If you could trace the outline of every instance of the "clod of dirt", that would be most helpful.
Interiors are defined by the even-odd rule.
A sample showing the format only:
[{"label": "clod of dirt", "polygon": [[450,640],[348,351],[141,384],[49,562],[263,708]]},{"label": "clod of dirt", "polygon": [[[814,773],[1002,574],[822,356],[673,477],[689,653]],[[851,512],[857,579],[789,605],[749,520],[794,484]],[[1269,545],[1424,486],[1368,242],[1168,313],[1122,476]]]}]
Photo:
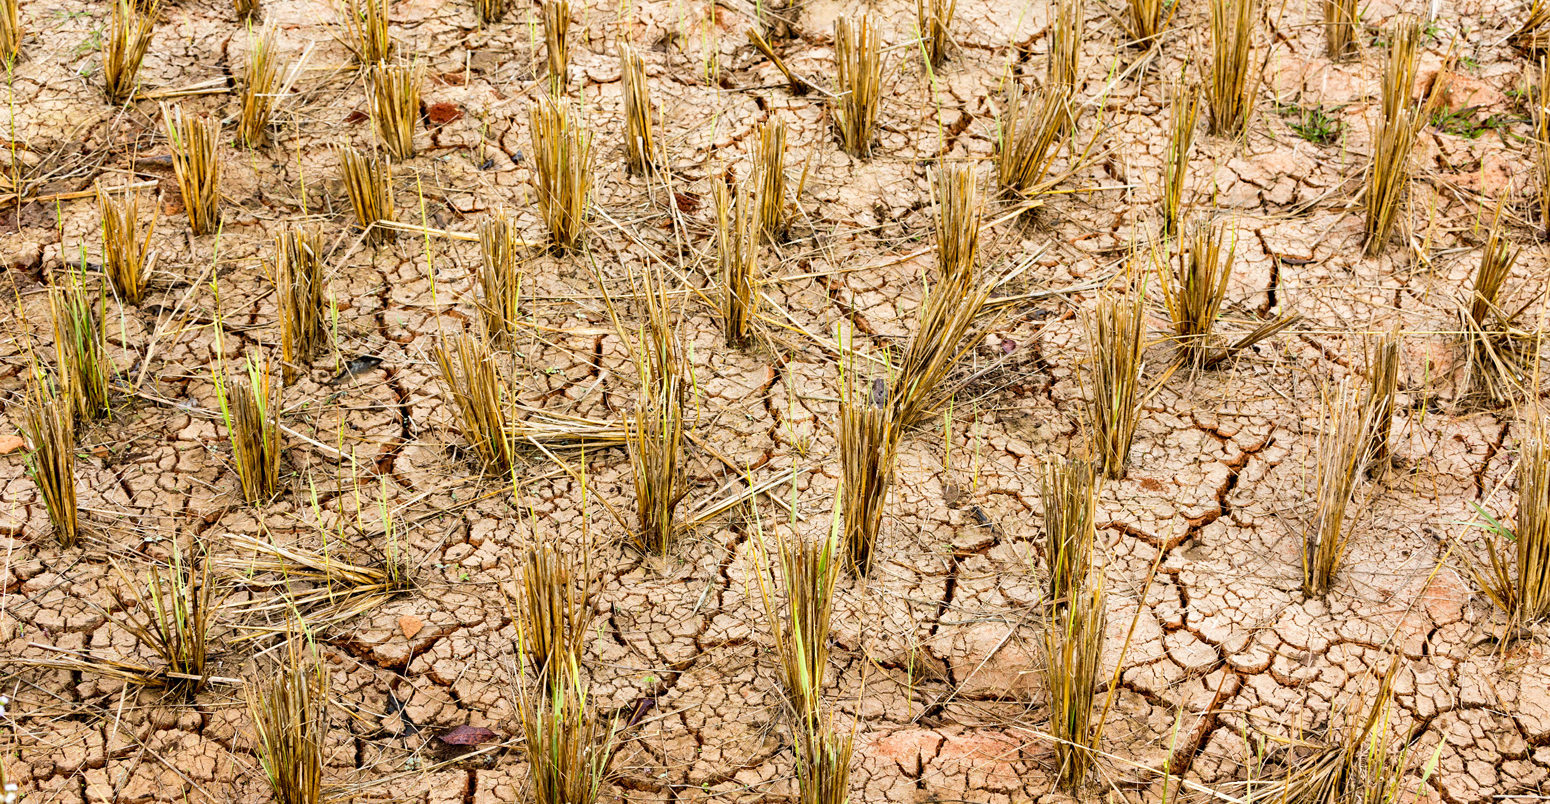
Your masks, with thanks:
[{"label": "clod of dirt", "polygon": [[43,244],[35,240],[19,240],[7,246],[0,253],[0,258],[7,269],[14,271],[28,272],[35,271],[41,266],[44,250]]},{"label": "clod of dirt", "polygon": [[456,104],[445,102],[430,103],[426,108],[426,119],[431,126],[443,126],[462,118],[464,113]]}]

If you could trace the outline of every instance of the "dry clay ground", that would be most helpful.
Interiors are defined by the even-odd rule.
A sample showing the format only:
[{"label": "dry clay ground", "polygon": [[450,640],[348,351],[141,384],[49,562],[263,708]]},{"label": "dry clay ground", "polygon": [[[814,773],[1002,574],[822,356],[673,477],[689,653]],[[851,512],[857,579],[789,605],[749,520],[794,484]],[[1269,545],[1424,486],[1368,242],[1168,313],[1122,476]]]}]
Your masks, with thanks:
[{"label": "dry clay ground", "polygon": [[[600,707],[626,715],[653,704],[628,735],[605,800],[780,800],[794,794],[789,738],[757,592],[747,511],[707,519],[665,560],[641,558],[601,502],[634,517],[628,463],[621,449],[586,455],[588,494],[539,455],[510,483],[482,477],[458,445],[429,355],[436,334],[471,324],[475,243],[405,236],[374,249],[351,230],[330,142],[370,143],[362,88],[319,0],[272,0],[263,8],[289,58],[318,42],[271,148],[224,148],[222,234],[190,237],[151,100],[112,110],[101,101],[96,46],[107,11],[75,0],[24,2],[27,55],[8,82],[18,158],[42,195],[148,180],[164,192],[153,293],[140,309],[108,303],[117,389],[113,420],[80,433],[78,475],[91,537],[61,551],[15,444],[0,462],[3,657],[42,658],[35,643],[131,657],[140,649],[114,620],[128,594],[109,564],[165,560],[172,538],[233,558],[233,533],[321,548],[325,529],[367,562],[381,555],[375,500],[386,489],[418,587],[322,636],[333,692],[327,778],[368,799],[475,803],[522,800],[527,776],[513,704],[514,630],[500,588],[512,588],[514,556],[537,539],[596,542],[601,613],[584,662]],[[1501,196],[1524,216],[1533,191],[1525,147],[1524,58],[1502,44],[1520,10],[1495,2],[1442,4],[1421,72],[1429,82],[1451,40],[1460,43],[1450,121],[1423,131],[1402,244],[1362,260],[1356,195],[1367,153],[1382,48],[1369,45],[1399,9],[1384,0],[1368,5],[1360,62],[1328,63],[1313,2],[1269,6],[1256,31],[1265,66],[1256,118],[1243,142],[1199,137],[1188,196],[1196,215],[1236,220],[1239,252],[1224,329],[1238,332],[1277,309],[1302,313],[1300,325],[1215,372],[1174,374],[1144,410],[1129,477],[1101,488],[1100,546],[1110,591],[1108,667],[1135,623],[1105,741],[1103,792],[1155,800],[1164,756],[1188,779],[1231,795],[1261,737],[1321,736],[1331,715],[1398,651],[1398,729],[1415,737],[1417,760],[1441,753],[1425,795],[1452,803],[1543,791],[1550,760],[1550,682],[1541,634],[1499,646],[1502,624],[1450,551],[1475,501],[1507,514],[1519,424],[1510,410],[1465,410],[1453,402],[1455,304],[1478,258],[1483,218]],[[800,530],[825,529],[835,481],[836,364],[820,342],[847,320],[871,347],[897,346],[912,327],[931,240],[928,177],[933,162],[986,159],[1006,74],[1042,75],[1049,35],[1046,3],[959,2],[954,58],[932,79],[911,44],[914,5],[890,0],[874,9],[888,45],[879,141],[870,161],[839,152],[819,97],[794,97],[744,39],[748,4],[598,2],[574,9],[571,87],[597,137],[598,182],[588,250],[613,294],[628,294],[627,273],[663,258],[698,288],[712,271],[710,181],[747,172],[755,124],[773,115],[791,124],[790,182],[806,175],[793,242],[766,251],[768,338],[746,352],[724,348],[716,318],[694,295],[682,305],[697,390],[687,513],[754,483],[794,476]],[[1102,129],[1092,155],[1033,216],[988,231],[981,262],[991,272],[1034,257],[997,333],[970,358],[987,372],[942,420],[905,438],[874,579],[839,589],[828,696],[842,728],[855,721],[854,801],[1028,801],[1051,791],[1037,614],[1038,460],[1080,450],[1085,344],[1080,318],[1140,233],[1152,229],[1167,115],[1159,79],[1204,56],[1205,3],[1189,1],[1154,59],[1141,64],[1103,3],[1089,4],[1082,64],[1082,141]],[[6,663],[5,767],[31,802],[266,801],[246,712],[234,687],[215,685],[191,701],[159,698],[98,677]],[[542,81],[530,7],[480,31],[467,4],[405,0],[392,9],[393,35],[428,62],[419,156],[395,168],[399,217],[462,233],[503,205],[538,239],[525,106]],[[243,505],[212,389],[216,275],[227,362],[278,340],[275,297],[262,265],[282,224],[309,220],[330,232],[329,291],[338,309],[337,351],[285,390],[285,492],[261,509]],[[1403,329],[1398,471],[1362,487],[1350,560],[1327,601],[1304,602],[1297,586],[1322,383],[1362,374],[1363,332]],[[633,402],[634,377],[584,256],[534,255],[528,264],[519,396],[543,408],[616,420]],[[7,309],[1,379],[11,436],[32,350],[51,360],[44,277],[81,253],[98,263],[95,202],[69,199],[8,208],[1,241],[18,307]],[[185,2],[169,5],[141,75],[146,93],[234,81],[247,43],[229,7]],[[617,42],[643,49],[673,188],[623,174]],[[796,69],[828,82],[835,2],[811,2],[782,50]],[[266,668],[240,617],[222,619],[215,673],[250,678]],[[461,724],[490,727],[508,746],[457,762],[436,736]],[[1546,262],[1527,223],[1511,229],[1526,246],[1513,284],[1535,293]],[[1328,143],[1300,138],[1301,110],[1324,109],[1337,128]],[[233,119],[235,93],[182,97],[185,108]],[[1149,375],[1173,357],[1154,303]],[[343,361],[378,356],[381,366],[341,378]],[[1269,742],[1269,773],[1287,751]],[[786,516],[762,500],[766,523]]]}]

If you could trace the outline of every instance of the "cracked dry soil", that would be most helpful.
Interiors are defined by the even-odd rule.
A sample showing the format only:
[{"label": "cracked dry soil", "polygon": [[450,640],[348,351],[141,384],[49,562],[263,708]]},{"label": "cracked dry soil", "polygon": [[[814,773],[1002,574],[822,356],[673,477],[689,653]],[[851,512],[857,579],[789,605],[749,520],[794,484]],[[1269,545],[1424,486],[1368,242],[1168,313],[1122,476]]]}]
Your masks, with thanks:
[{"label": "cracked dry soil", "polygon": [[[232,534],[320,548],[325,531],[354,556],[378,556],[369,528],[380,493],[395,513],[417,589],[321,634],[333,699],[326,775],[363,799],[481,804],[525,800],[527,776],[514,707],[515,634],[507,604],[518,552],[538,539],[593,540],[601,611],[583,662],[601,707],[638,718],[605,801],[789,800],[796,791],[774,660],[754,582],[748,511],[703,521],[667,560],[641,558],[600,503],[634,512],[629,466],[622,449],[586,454],[587,511],[579,484],[536,455],[509,482],[479,477],[452,426],[429,352],[438,331],[472,323],[476,243],[405,235],[376,248],[359,242],[328,146],[339,138],[370,143],[363,88],[320,0],[268,0],[285,62],[317,43],[269,147],[248,152],[223,141],[224,228],[219,235],[190,236],[152,100],[111,109],[100,100],[95,45],[108,11],[76,0],[24,1],[25,54],[8,82],[16,158],[47,197],[105,183],[153,182],[161,198],[157,271],[142,307],[107,305],[116,388],[113,419],[79,433],[77,475],[90,535],[75,549],[58,548],[17,446],[0,460],[6,768],[30,802],[268,801],[242,696],[226,685],[180,701],[89,674],[20,666],[52,646],[134,658],[141,649],[115,620],[130,598],[113,567],[166,559],[173,538],[230,555]],[[1420,795],[1455,804],[1543,792],[1550,764],[1550,677],[1542,634],[1498,646],[1503,623],[1460,566],[1454,540],[1472,541],[1470,501],[1507,513],[1521,425],[1510,410],[1468,410],[1454,404],[1455,306],[1475,266],[1495,199],[1526,210],[1534,192],[1527,151],[1526,58],[1503,44],[1522,10],[1501,0],[1441,4],[1421,65],[1429,82],[1456,36],[1460,59],[1447,103],[1480,128],[1426,127],[1399,245],[1363,260],[1357,194],[1368,154],[1382,49],[1373,42],[1401,9],[1390,0],[1366,8],[1360,60],[1334,65],[1325,58],[1316,2],[1270,4],[1255,27],[1265,68],[1252,127],[1242,142],[1198,137],[1187,199],[1195,214],[1236,220],[1238,255],[1224,328],[1239,332],[1276,309],[1303,315],[1298,326],[1213,372],[1173,374],[1144,408],[1129,475],[1100,489],[1100,554],[1111,592],[1105,667],[1114,668],[1133,622],[1104,745],[1103,795],[1156,801],[1164,758],[1189,782],[1232,794],[1258,735],[1322,737],[1334,711],[1399,654],[1395,726],[1438,762]],[[596,134],[598,179],[587,245],[604,283],[623,295],[629,271],[665,258],[691,287],[706,289],[715,270],[710,183],[746,173],[756,124],[773,116],[790,124],[790,182],[803,181],[794,240],[764,253],[769,295],[788,326],[752,350],[724,349],[714,312],[694,294],[682,305],[697,389],[686,512],[751,483],[794,475],[799,528],[824,529],[836,480],[836,362],[817,342],[846,320],[874,347],[897,346],[913,326],[931,241],[930,167],[991,156],[1005,76],[1043,74],[1051,12],[1044,2],[960,1],[950,62],[927,76],[913,42],[913,3],[878,0],[886,74],[876,155],[857,161],[838,150],[821,97],[790,95],[776,70],[746,43],[750,3],[592,1],[573,10],[570,89]],[[875,578],[839,588],[827,700],[856,731],[854,802],[1018,802],[1053,796],[1038,630],[1039,459],[1081,450],[1086,347],[1081,317],[1155,215],[1168,115],[1161,80],[1206,57],[1207,4],[1186,0],[1154,57],[1142,61],[1103,2],[1089,3],[1081,63],[1081,133],[1103,130],[1095,151],[1032,216],[986,231],[983,266],[1033,260],[995,337],[968,358],[985,372],[944,417],[904,438]],[[418,156],[394,168],[400,219],[463,233],[504,205],[537,240],[526,104],[543,84],[535,5],[479,30],[467,3],[400,0],[392,10],[392,34],[427,63]],[[328,288],[339,318],[331,353],[283,391],[286,460],[281,495],[260,509],[243,505],[211,383],[216,274],[227,362],[277,342],[276,299],[264,263],[282,225],[310,219],[329,231]],[[1401,470],[1361,485],[1353,548],[1327,601],[1303,600],[1298,547],[1309,515],[1321,384],[1363,374],[1364,334],[1404,332],[1396,437]],[[546,409],[616,420],[634,399],[633,374],[586,258],[533,254],[527,258],[519,398]],[[0,378],[11,435],[33,355],[52,360],[46,278],[79,255],[100,262],[95,202],[69,197],[10,206],[0,226],[9,284]],[[185,1],[167,6],[140,77],[147,93],[212,82],[218,91],[181,98],[184,108],[232,120],[246,39],[229,6]],[[674,186],[625,176],[617,43],[642,51]],[[828,85],[837,2],[814,0],[778,47],[792,68]],[[252,678],[266,643],[229,616],[217,627],[216,675]],[[510,745],[458,762],[435,737],[456,725],[487,726]],[[1513,280],[1537,291],[1547,263],[1530,224],[1512,230],[1525,247]],[[1171,361],[1161,306],[1150,303],[1149,378]],[[1299,110],[1325,109],[1337,126],[1329,143],[1298,137]],[[342,363],[363,354],[382,364],[350,377]],[[1270,742],[1272,768],[1296,752]],[[765,522],[786,515],[761,499]]]}]

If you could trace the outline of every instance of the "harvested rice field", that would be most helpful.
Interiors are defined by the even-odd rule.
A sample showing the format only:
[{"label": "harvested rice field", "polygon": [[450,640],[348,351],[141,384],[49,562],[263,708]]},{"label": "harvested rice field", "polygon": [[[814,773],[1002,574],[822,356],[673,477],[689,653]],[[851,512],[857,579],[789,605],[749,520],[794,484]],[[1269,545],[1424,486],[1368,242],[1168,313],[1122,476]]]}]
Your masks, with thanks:
[{"label": "harvested rice field", "polygon": [[0,0],[6,126],[0,228],[7,300],[0,315],[0,801],[21,802],[858,803],[1087,801],[1294,804],[1535,801],[1550,787],[1550,420],[1540,404],[1550,198],[1550,1],[880,0],[542,0]]}]

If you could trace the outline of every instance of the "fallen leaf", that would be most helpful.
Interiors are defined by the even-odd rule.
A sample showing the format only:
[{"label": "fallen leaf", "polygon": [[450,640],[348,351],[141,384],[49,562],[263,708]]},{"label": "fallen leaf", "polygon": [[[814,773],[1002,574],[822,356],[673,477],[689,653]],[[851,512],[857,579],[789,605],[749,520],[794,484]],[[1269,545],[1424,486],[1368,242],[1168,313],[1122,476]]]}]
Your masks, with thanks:
[{"label": "fallen leaf", "polygon": [[675,205],[680,213],[687,214],[693,214],[699,207],[701,202],[701,198],[698,194],[686,192],[675,192],[673,195]]},{"label": "fallen leaf", "polygon": [[636,701],[631,714],[626,723],[625,728],[629,728],[637,725],[652,708],[656,703],[656,699],[654,696],[642,697]]},{"label": "fallen leaf", "polygon": [[462,725],[454,728],[440,736],[441,741],[448,745],[469,746],[491,741],[498,736],[495,732],[487,728]]},{"label": "fallen leaf", "polygon": [[423,629],[423,621],[419,618],[412,615],[404,615],[398,618],[398,624],[403,634],[406,639],[411,639]]},{"label": "fallen leaf", "polygon": [[351,359],[339,373],[330,380],[330,384],[337,384],[345,379],[371,370],[381,365],[382,358],[371,355],[361,355]]},{"label": "fallen leaf", "polygon": [[465,83],[465,73],[461,71],[455,72],[446,72],[434,77],[439,82],[445,85],[454,86],[463,86]]},{"label": "fallen leaf", "polygon": [[948,508],[958,508],[964,496],[963,491],[956,483],[949,482],[944,485],[943,496],[944,502]]},{"label": "fallen leaf", "polygon": [[347,124],[357,124],[365,121],[370,118],[367,113],[358,109],[352,111],[343,121]]},{"label": "fallen leaf", "polygon": [[464,114],[455,104],[447,102],[439,102],[427,105],[426,117],[430,124],[437,126],[443,126],[461,118]]},{"label": "fallen leaf", "polygon": [[19,436],[13,435],[7,436],[0,436],[0,455],[6,455],[23,448],[26,445],[24,439]]},{"label": "fallen leaf", "polygon": [[1315,262],[1314,258],[1310,256],[1302,256],[1270,252],[1271,256],[1281,263],[1292,266],[1303,266],[1311,264]]}]

